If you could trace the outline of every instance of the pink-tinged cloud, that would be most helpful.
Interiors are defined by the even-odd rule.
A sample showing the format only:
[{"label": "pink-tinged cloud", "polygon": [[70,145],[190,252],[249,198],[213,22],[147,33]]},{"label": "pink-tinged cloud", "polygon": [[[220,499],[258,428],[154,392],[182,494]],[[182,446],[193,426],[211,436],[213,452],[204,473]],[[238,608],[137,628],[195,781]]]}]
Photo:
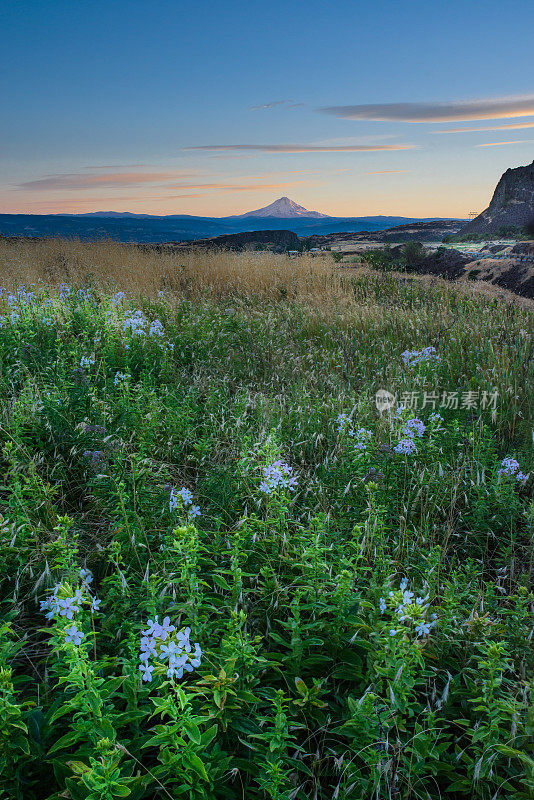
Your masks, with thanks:
[{"label": "pink-tinged cloud", "polygon": [[409,144],[385,145],[370,145],[324,146],[301,144],[233,144],[231,145],[207,145],[184,148],[185,150],[194,151],[253,151],[271,153],[285,153],[289,154],[298,153],[331,152],[356,152],[379,151],[392,151],[412,149],[416,146]]},{"label": "pink-tinged cloud", "polygon": [[50,175],[40,179],[22,182],[16,186],[17,189],[28,190],[75,190],[95,188],[123,188],[140,186],[150,184],[154,185],[167,183],[172,180],[174,181],[194,176],[181,173],[171,172],[116,172],[104,174],[67,173]]},{"label": "pink-tinged cloud", "polygon": [[[240,183],[191,182],[200,175],[171,172],[124,173],[95,174],[71,173],[51,175],[38,179],[17,184],[14,189],[28,191],[103,190],[113,188],[134,189],[142,186],[146,188],[153,187],[172,190],[226,189],[231,191],[279,188],[290,187],[302,182],[271,182],[274,176],[267,174],[247,176],[238,179]],[[305,171],[291,170],[292,173],[305,174]],[[271,180],[267,183],[258,183],[265,179]]]},{"label": "pink-tinged cloud", "polygon": [[319,110],[337,117],[352,120],[385,121],[420,123],[431,123],[509,118],[529,116],[534,116],[534,94],[520,97],[509,96],[489,99],[479,99],[446,103],[436,102],[421,103],[423,102],[350,105],[325,107]]},{"label": "pink-tinged cloud", "polygon": [[511,140],[513,141],[508,141],[488,143],[484,143],[475,145],[477,147],[490,147],[507,145],[524,144],[528,143],[533,140]]},{"label": "pink-tinged cloud", "polygon": [[455,133],[474,132],[497,131],[501,131],[521,129],[534,128],[534,122],[520,122],[518,123],[514,123],[501,125],[478,127],[464,127],[431,131],[432,134],[440,134],[444,133],[446,134]]}]

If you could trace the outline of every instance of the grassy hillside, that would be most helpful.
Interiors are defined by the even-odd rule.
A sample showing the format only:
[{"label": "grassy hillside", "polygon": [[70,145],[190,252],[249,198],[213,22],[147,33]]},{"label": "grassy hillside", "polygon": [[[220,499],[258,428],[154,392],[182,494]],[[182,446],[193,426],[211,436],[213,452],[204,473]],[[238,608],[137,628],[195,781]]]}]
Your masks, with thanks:
[{"label": "grassy hillside", "polygon": [[[532,497],[532,311],[527,302],[509,302],[477,289],[338,269],[329,257],[289,259],[269,254],[156,254],[121,245],[58,242],[1,245],[0,390],[1,394],[0,579],[0,798],[38,800],[119,798],[258,799],[529,798],[534,791],[532,750],[533,506]],[[380,389],[396,393],[398,402],[379,414],[374,396]]]}]

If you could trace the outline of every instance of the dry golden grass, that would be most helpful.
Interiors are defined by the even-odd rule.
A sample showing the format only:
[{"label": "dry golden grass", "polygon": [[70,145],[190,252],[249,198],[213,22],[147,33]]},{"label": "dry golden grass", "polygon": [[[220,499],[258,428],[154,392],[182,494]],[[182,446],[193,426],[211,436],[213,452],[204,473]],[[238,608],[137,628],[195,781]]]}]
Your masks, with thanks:
[{"label": "dry golden grass", "polygon": [[92,285],[103,289],[122,290],[131,296],[154,297],[162,290],[175,297],[221,299],[231,296],[252,296],[263,299],[295,301],[321,311],[333,310],[348,314],[351,320],[405,318],[408,308],[413,312],[414,294],[425,300],[418,308],[418,316],[438,314],[443,324],[456,313],[455,308],[460,298],[486,303],[490,300],[532,308],[532,302],[482,282],[450,282],[431,276],[407,276],[397,273],[383,274],[364,267],[340,267],[329,254],[315,255],[304,254],[295,258],[268,252],[209,250],[177,250],[164,246],[157,249],[105,240],[86,242],[76,239],[51,238],[38,240],[6,238],[0,240],[0,283],[7,289],[40,282],[53,288],[64,282],[74,285]]},{"label": "dry golden grass", "polygon": [[265,252],[202,251],[196,248],[186,251],[173,251],[169,248],[158,250],[106,240],[88,243],[77,240],[55,238],[39,240],[0,240],[0,266],[3,284],[7,289],[17,285],[41,282],[52,286],[65,282],[75,284],[88,283],[119,289],[131,294],[153,297],[162,289],[176,295],[220,297],[234,293],[276,297],[301,298],[320,295],[331,296],[339,292],[344,293],[340,273],[329,255],[315,257],[306,255],[296,258]]}]

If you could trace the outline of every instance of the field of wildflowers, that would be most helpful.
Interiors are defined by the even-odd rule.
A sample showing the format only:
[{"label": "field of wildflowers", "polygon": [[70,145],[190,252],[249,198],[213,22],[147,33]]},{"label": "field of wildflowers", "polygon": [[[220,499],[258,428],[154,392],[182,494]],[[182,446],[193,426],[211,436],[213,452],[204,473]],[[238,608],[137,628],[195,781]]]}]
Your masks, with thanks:
[{"label": "field of wildflowers", "polygon": [[[325,307],[274,290],[274,298],[233,287],[192,297],[189,292],[163,290],[151,297],[79,283],[21,286],[1,291],[0,358],[2,476],[0,496],[0,798],[8,800],[92,800],[174,798],[193,800],[286,800],[464,798],[523,800],[534,797],[533,615],[532,372],[532,316],[528,308],[448,288],[362,273],[344,279],[343,297]],[[417,392],[430,398],[454,391],[472,398],[456,407],[433,400],[415,409],[399,399]],[[374,393],[385,388],[400,400],[379,414]],[[485,392],[499,399],[489,408],[471,402]]]}]

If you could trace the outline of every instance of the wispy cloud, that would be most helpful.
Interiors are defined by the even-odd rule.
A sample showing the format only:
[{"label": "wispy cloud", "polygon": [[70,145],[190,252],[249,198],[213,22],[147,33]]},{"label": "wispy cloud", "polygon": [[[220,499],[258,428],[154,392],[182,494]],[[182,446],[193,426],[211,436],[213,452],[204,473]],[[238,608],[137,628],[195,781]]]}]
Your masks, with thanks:
[{"label": "wispy cloud", "polygon": [[410,170],[378,170],[376,171],[368,171],[363,174],[372,175],[386,174],[405,173],[410,172]]},{"label": "wispy cloud", "polygon": [[[57,199],[59,205],[67,203],[79,205],[84,203],[105,202],[111,199],[127,199],[131,201],[138,199],[140,192],[121,198],[111,198],[106,194],[106,190],[120,188],[126,191],[142,187],[145,191],[153,189],[170,193],[182,190],[188,194],[168,194],[163,197],[201,197],[205,191],[240,192],[283,189],[310,183],[309,179],[296,179],[299,174],[306,175],[305,171],[291,170],[295,175],[295,179],[285,180],[274,174],[266,174],[235,177],[233,181],[201,182],[193,179],[199,175],[191,174],[180,174],[173,172],[86,174],[82,173],[66,173],[46,176],[42,178],[17,184],[13,188],[18,192],[56,193],[86,190],[91,195],[75,200]],[[149,199],[143,191],[144,200]],[[191,194],[191,192],[200,192],[200,194]]]},{"label": "wispy cloud", "polygon": [[534,122],[521,122],[515,123],[501,125],[478,127],[464,127],[431,131],[432,134],[442,134],[473,132],[496,131],[501,131],[521,129],[534,128]]},{"label": "wispy cloud", "polygon": [[321,111],[342,118],[353,120],[386,121],[398,121],[416,123],[437,123],[442,122],[510,118],[528,116],[534,116],[534,95],[516,97],[511,96],[488,99],[478,99],[445,103],[439,102],[427,102],[372,104],[333,106],[322,108]]},{"label": "wispy cloud", "polygon": [[[240,177],[231,182],[198,182],[199,174],[168,172],[124,172],[116,173],[99,174],[67,173],[51,175],[38,179],[17,184],[14,188],[19,191],[57,192],[62,191],[96,190],[100,191],[113,188],[134,189],[141,187],[169,190],[209,190],[248,191],[288,187],[307,182],[302,180],[283,181],[270,174],[253,175]],[[306,174],[302,171],[291,170],[296,174]]]},{"label": "wispy cloud", "polygon": [[148,166],[145,164],[117,164],[115,165],[103,165],[83,167],[82,169],[89,171],[110,170],[115,170],[134,169]]},{"label": "wispy cloud", "polygon": [[490,147],[507,145],[524,144],[531,142],[533,140],[514,140],[512,141],[497,142],[489,143],[485,143],[474,145],[477,147]]},{"label": "wispy cloud", "polygon": [[23,182],[16,185],[16,189],[27,190],[75,190],[97,188],[118,188],[133,187],[150,184],[154,185],[167,183],[172,180],[182,179],[193,176],[181,173],[171,172],[114,172],[105,174],[64,173],[49,175],[39,179]]},{"label": "wispy cloud", "polygon": [[344,146],[322,145],[294,144],[244,144],[218,145],[207,145],[184,148],[190,151],[251,151],[271,153],[303,153],[326,152],[356,152],[379,151],[392,151],[412,149],[416,146],[409,144],[381,145],[348,145]]},{"label": "wispy cloud", "polygon": [[298,103],[291,100],[281,100],[277,101],[274,101],[250,107],[250,111],[268,110],[280,106],[284,106],[288,108],[294,108],[301,107],[305,105],[304,103]]},{"label": "wispy cloud", "polygon": [[178,185],[173,188],[180,189],[199,189],[214,190],[229,191],[233,192],[238,191],[253,191],[288,188],[304,184],[310,185],[310,181],[282,181],[284,182],[241,184],[207,183],[191,185],[190,184]]}]

